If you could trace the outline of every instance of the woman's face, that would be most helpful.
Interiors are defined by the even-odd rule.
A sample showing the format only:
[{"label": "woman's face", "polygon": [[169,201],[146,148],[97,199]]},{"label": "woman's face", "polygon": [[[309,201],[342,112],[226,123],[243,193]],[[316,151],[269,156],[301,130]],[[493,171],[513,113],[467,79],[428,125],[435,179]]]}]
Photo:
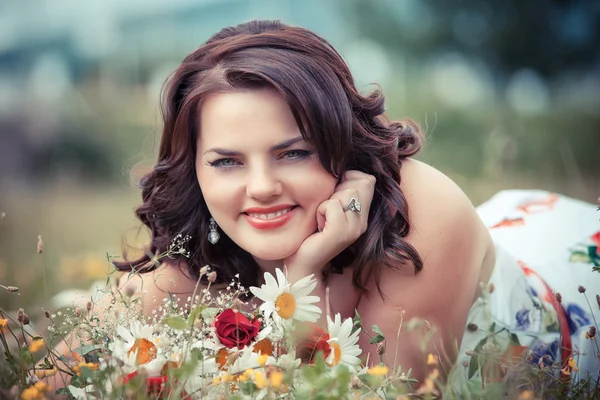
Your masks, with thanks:
[{"label": "woman's face", "polygon": [[320,203],[332,196],[337,180],[323,168],[314,148],[303,139],[290,109],[282,97],[273,88],[238,92],[214,94],[205,99],[200,112],[199,138],[197,144],[196,169],[199,184],[210,213],[222,230],[239,246],[258,260],[280,260],[293,254],[305,239],[317,230],[316,210]]}]

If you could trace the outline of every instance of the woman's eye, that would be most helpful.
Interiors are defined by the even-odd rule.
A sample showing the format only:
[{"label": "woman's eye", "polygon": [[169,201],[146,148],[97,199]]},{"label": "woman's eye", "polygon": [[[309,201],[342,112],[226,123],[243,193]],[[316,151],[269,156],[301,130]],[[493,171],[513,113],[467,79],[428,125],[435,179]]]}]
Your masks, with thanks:
[{"label": "woman's eye", "polygon": [[285,153],[284,153],[283,157],[289,159],[299,159],[304,158],[312,154],[312,152],[304,150],[291,150]]},{"label": "woman's eye", "polygon": [[209,163],[210,166],[219,168],[222,167],[231,167],[236,165],[236,160],[229,158],[224,158]]}]

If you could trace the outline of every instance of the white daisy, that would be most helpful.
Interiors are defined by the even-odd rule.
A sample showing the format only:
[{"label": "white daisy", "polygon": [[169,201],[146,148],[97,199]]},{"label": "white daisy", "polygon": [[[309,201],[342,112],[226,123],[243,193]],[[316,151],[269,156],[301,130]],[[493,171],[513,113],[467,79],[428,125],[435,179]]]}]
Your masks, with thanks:
[{"label": "white daisy", "polygon": [[185,379],[184,388],[188,394],[194,394],[193,398],[197,398],[197,394],[202,394],[202,388],[207,386],[212,380],[219,370],[217,363],[213,357],[208,357],[200,361],[197,364],[189,376]]},{"label": "white daisy", "polygon": [[337,313],[333,322],[329,316],[327,316],[328,326],[328,332],[330,336],[329,344],[332,350],[325,361],[332,366],[342,363],[346,364],[350,368],[352,372],[356,372],[356,368],[360,365],[360,361],[358,357],[362,352],[358,344],[360,329],[352,333],[353,323],[351,318],[346,319],[341,324],[341,315]]},{"label": "white daisy", "polygon": [[267,320],[271,315],[275,321],[279,323],[290,322],[293,320],[311,322],[316,322],[322,312],[320,308],[312,303],[316,303],[320,300],[318,296],[308,296],[314,289],[317,283],[312,274],[304,278],[292,285],[288,282],[284,274],[280,269],[276,269],[277,280],[268,272],[264,273],[265,283],[260,288],[254,287],[250,287],[250,291],[258,298],[263,301],[260,308]]},{"label": "white daisy", "polygon": [[294,354],[283,354],[277,358],[277,365],[284,370],[297,369],[301,364],[301,360],[300,358],[296,358]]},{"label": "white daisy", "polygon": [[82,388],[78,388],[74,386],[70,385],[68,389],[73,397],[77,400],[85,400],[97,398],[92,394],[95,390],[95,388],[91,385],[86,386]]},{"label": "white daisy", "polygon": [[242,350],[236,350],[237,354],[235,360],[232,364],[227,366],[226,371],[222,371],[221,374],[229,373],[229,374],[233,375],[241,373],[250,368],[256,368],[260,366],[259,358],[259,354],[254,352],[252,347],[245,346]]},{"label": "white daisy", "polygon": [[134,372],[142,366],[151,377],[159,375],[162,368],[167,360],[164,356],[163,352],[159,345],[160,339],[154,335],[152,326],[143,324],[136,320],[132,320],[128,329],[120,325],[117,328],[117,336],[109,346],[113,356],[123,361],[123,372],[128,373]]}]

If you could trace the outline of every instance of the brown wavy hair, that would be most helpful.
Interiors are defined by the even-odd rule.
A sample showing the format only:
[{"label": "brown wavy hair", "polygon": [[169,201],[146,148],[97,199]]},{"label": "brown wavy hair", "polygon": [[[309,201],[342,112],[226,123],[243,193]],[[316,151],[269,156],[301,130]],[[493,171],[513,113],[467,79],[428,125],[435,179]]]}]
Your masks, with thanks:
[{"label": "brown wavy hair", "polygon": [[353,285],[365,294],[368,279],[374,278],[380,294],[379,278],[383,268],[396,268],[409,265],[417,272],[422,269],[422,261],[416,250],[404,239],[410,228],[407,203],[399,185],[402,160],[418,152],[423,142],[423,134],[413,121],[390,122],[384,113],[384,96],[379,88],[364,97],[357,91],[350,70],[339,54],[326,40],[303,28],[289,26],[277,21],[252,21],[221,30],[198,49],[187,56],[167,81],[163,89],[162,110],[164,124],[157,164],[141,181],[143,204],[136,209],[136,215],[151,232],[151,242],[145,256],[133,261],[114,262],[118,270],[146,272],[156,267],[151,262],[153,256],[166,251],[173,239],[179,234],[192,236],[187,245],[190,257],[179,256],[167,261],[186,267],[192,276],[198,277],[201,266],[208,265],[216,269],[219,282],[230,282],[237,273],[243,286],[257,285],[259,269],[252,257],[222,232],[220,241],[214,246],[207,241],[210,216],[196,176],[195,165],[199,110],[207,94],[270,87],[278,91],[289,105],[304,139],[316,147],[320,162],[327,171],[339,179],[343,172],[352,169],[374,175],[377,180],[366,232],[353,244],[332,260],[330,269],[324,273],[341,273],[344,268],[354,266]]}]

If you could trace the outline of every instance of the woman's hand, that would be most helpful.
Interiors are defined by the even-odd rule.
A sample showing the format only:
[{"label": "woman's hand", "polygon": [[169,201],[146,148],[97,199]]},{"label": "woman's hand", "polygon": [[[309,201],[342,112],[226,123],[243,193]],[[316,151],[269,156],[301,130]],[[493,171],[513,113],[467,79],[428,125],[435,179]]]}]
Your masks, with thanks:
[{"label": "woman's hand", "polygon": [[[296,252],[284,260],[284,264],[288,267],[288,279],[292,282],[314,273],[319,280],[322,270],[332,259],[357,240],[367,229],[369,211],[373,197],[376,179],[372,176],[358,171],[351,170],[346,172],[330,198],[319,205],[317,209],[317,219],[318,231],[304,240],[304,241]],[[346,209],[353,198],[360,203],[361,213]]]}]

